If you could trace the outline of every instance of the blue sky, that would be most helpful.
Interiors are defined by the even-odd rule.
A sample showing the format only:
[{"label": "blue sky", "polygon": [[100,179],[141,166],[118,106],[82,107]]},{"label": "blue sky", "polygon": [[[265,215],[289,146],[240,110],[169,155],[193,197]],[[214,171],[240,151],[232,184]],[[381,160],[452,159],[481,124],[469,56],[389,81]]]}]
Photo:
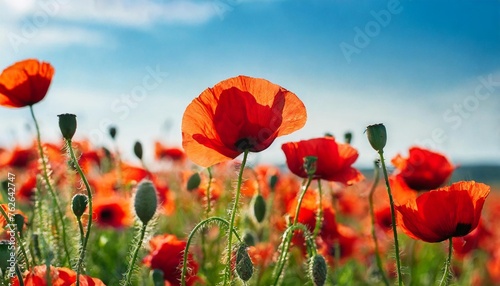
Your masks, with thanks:
[{"label": "blue sky", "polygon": [[[62,0],[0,2],[0,67],[4,68],[18,60],[35,57],[55,65],[56,73],[47,97],[35,106],[44,134],[44,140],[52,141],[58,138],[57,113],[75,113],[78,117],[78,137],[89,137],[97,145],[111,146],[105,132],[109,124],[118,125],[121,148],[129,157],[134,141],[139,139],[150,148],[152,139],[160,139],[167,144],[177,146],[181,144],[180,127],[183,111],[192,99],[221,80],[241,74],[265,78],[294,92],[303,100],[308,111],[308,122],[302,130],[278,140],[264,153],[252,157],[256,161],[285,162],[280,147],[283,142],[318,137],[329,131],[341,139],[346,130],[354,133],[353,145],[360,151],[359,164],[369,165],[375,156],[363,133],[366,125],[383,122],[388,129],[389,141],[385,152],[389,158],[400,152],[405,154],[411,145],[423,145],[445,153],[456,163],[485,162],[500,163],[500,1],[326,1],[215,0],[211,1],[95,0],[78,1]],[[27,144],[30,134],[24,126],[31,123],[28,109],[2,109],[0,113],[0,146],[10,146],[15,143]],[[151,156],[152,147],[145,154]]]}]

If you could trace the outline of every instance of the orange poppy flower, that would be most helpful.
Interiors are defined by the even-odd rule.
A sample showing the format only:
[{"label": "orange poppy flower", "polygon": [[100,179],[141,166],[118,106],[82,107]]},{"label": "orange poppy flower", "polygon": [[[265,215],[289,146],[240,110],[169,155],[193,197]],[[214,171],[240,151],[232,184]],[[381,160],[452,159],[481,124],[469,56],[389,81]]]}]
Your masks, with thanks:
[{"label": "orange poppy flower", "polygon": [[479,222],[484,202],[490,191],[490,187],[484,184],[471,181],[462,181],[453,184],[450,186],[441,188],[424,193],[414,200],[410,200],[404,205],[396,205],[396,208],[400,214],[400,226],[406,234],[415,239],[419,239],[428,242],[438,242],[443,241],[452,237],[461,237],[466,235],[475,229]]},{"label": "orange poppy flower", "polygon": [[32,105],[40,101],[45,97],[51,82],[54,73],[54,69],[50,63],[42,62],[35,59],[27,59],[14,64],[5,69],[0,75],[0,105],[7,107],[16,108]]},{"label": "orange poppy flower", "polygon": [[[151,250],[149,254],[144,258],[143,263],[152,269],[159,269],[163,271],[164,275],[164,280],[169,282],[169,285],[176,286],[180,285],[181,269],[186,241],[180,240],[174,235],[166,234],[153,237],[149,242]],[[187,265],[189,270],[186,276],[186,285],[194,285],[199,279],[196,275],[198,268],[198,264],[193,259],[191,254],[188,254],[188,261]]]},{"label": "orange poppy flower", "polygon": [[337,143],[333,137],[321,137],[312,139],[286,143],[282,145],[282,149],[285,153],[287,164],[290,170],[299,177],[306,178],[308,177],[304,168],[304,157],[309,156],[317,157],[316,166],[316,171],[313,178],[325,179],[324,180],[340,182],[349,185],[361,181],[364,177],[359,171],[351,166],[355,162],[358,157],[358,151],[348,144]]},{"label": "orange poppy flower", "polygon": [[164,159],[169,159],[176,162],[180,162],[184,160],[185,158],[185,154],[183,150],[175,147],[168,147],[163,145],[159,142],[155,142],[155,158],[159,160]]},{"label": "orange poppy flower", "polygon": [[421,190],[429,190],[437,188],[444,184],[451,175],[455,167],[454,167],[444,155],[417,147],[412,147],[409,151],[409,158],[404,158],[398,154],[391,162],[398,170],[397,175],[402,177],[406,184],[412,189],[420,191]]},{"label": "orange poppy flower", "polygon": [[98,226],[104,227],[121,228],[129,226],[132,222],[133,217],[131,213],[130,206],[130,200],[126,198],[116,195],[110,196],[96,196],[94,199],[93,216]]},{"label": "orange poppy flower", "polygon": [[204,91],[188,105],[183,116],[182,125],[183,146],[188,157],[196,164],[206,167],[235,158],[245,150],[253,152],[259,152],[264,150],[272,144],[276,137],[289,134],[303,127],[307,118],[305,106],[295,94],[283,88],[264,79],[253,78],[245,76],[237,76],[223,81]]}]

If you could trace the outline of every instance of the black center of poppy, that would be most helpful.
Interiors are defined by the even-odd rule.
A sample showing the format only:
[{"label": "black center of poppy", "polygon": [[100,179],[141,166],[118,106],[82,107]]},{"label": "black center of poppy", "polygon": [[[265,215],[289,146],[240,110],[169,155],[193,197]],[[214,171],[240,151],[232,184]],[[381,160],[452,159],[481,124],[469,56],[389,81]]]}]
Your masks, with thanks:
[{"label": "black center of poppy", "polygon": [[100,217],[102,221],[108,221],[112,220],[113,216],[113,211],[111,209],[105,208],[100,213]]},{"label": "black center of poppy", "polygon": [[453,236],[456,237],[464,236],[468,234],[470,232],[472,225],[470,224],[462,223],[458,223],[457,225]]},{"label": "black center of poppy", "polygon": [[253,143],[250,141],[254,141],[247,138],[241,138],[234,144],[237,149],[237,150],[242,152],[246,150],[251,150],[255,147]]}]

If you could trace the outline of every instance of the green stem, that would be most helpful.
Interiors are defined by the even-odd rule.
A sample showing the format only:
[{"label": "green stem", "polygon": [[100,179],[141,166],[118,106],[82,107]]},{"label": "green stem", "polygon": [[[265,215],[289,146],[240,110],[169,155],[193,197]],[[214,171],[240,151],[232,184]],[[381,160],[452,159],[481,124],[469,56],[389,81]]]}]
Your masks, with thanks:
[{"label": "green stem", "polygon": [[323,218],[322,199],[322,193],[321,180],[319,179],[317,180],[318,184],[318,193],[319,191],[318,197],[317,204],[318,202],[318,207],[317,211],[316,222],[313,234],[313,239],[316,239],[321,229]]},{"label": "green stem", "polygon": [[389,198],[390,204],[391,216],[392,224],[392,228],[394,239],[395,255],[396,259],[397,271],[398,284],[399,286],[403,285],[402,275],[401,270],[401,266],[398,239],[396,225],[396,217],[394,203],[393,199],[389,180],[383,154],[383,150],[378,151],[381,161],[383,173]]},{"label": "green stem", "polygon": [[[198,230],[206,225],[211,223],[214,221],[218,222],[218,223],[226,225],[229,229],[229,222],[226,220],[222,218],[218,217],[211,217],[202,221],[195,226],[191,231],[188,237],[185,248],[184,252],[182,268],[181,275],[181,285],[184,286],[186,282],[185,279],[187,268],[188,251],[194,236]],[[237,239],[241,242],[241,239],[237,233],[234,229],[230,229],[231,234],[233,231]]]},{"label": "green stem", "polygon": [[143,224],[140,231],[140,236],[135,249],[131,260],[129,266],[127,273],[126,272],[125,282],[124,286],[130,285],[133,271],[136,259],[137,259],[138,253],[142,245],[143,240],[145,236],[147,225],[148,224]]},{"label": "green stem", "polygon": [[70,262],[69,250],[66,239],[66,230],[65,223],[62,211],[57,197],[55,193],[51,182],[49,177],[47,165],[47,161],[41,144],[41,136],[39,126],[34,113],[32,104],[30,108],[31,115],[35,124],[35,128],[37,133],[37,145],[42,164],[42,175],[45,182],[48,190],[51,196],[61,223],[62,236],[64,251],[65,249],[66,259],[69,266]]},{"label": "green stem", "polygon": [[84,230],[83,225],[81,219],[81,217],[77,217],[78,227],[79,225],[80,237],[80,241],[81,247],[83,247],[85,235],[84,234]]},{"label": "green stem", "polygon": [[208,218],[211,211],[211,197],[210,193],[211,189],[211,185],[213,177],[211,169],[211,167],[208,167],[207,169],[209,177],[208,179],[209,179],[206,190],[207,208],[206,213],[206,217]]},{"label": "green stem", "polygon": [[231,275],[231,267],[232,245],[232,229],[234,228],[234,224],[238,206],[240,194],[243,174],[247,159],[250,150],[244,150],[243,157],[239,172],[237,185],[235,199],[231,214],[229,225],[229,232],[227,246],[227,255],[225,268],[224,273],[223,285],[227,285],[228,280]]},{"label": "green stem", "polygon": [[448,255],[447,259],[445,263],[445,270],[442,278],[440,282],[439,286],[445,285],[449,285],[450,277],[451,272],[450,271],[452,254],[453,247],[452,246],[452,238],[451,236],[448,240],[449,242]]},{"label": "green stem", "polygon": [[[292,236],[287,236],[284,241],[282,249],[280,250],[280,254],[276,268],[274,273],[275,279],[273,285],[278,285],[283,269],[287,259],[288,252],[291,242]],[[305,194],[311,183],[313,176],[308,176],[306,183],[302,188],[298,201],[296,208],[294,220],[291,226],[293,226],[297,224],[300,211],[301,204],[303,200]]]},{"label": "green stem", "polygon": [[379,182],[380,178],[379,173],[380,173],[378,164],[375,162],[374,175],[374,181],[369,194],[369,203],[370,213],[372,225],[371,231],[374,242],[375,248],[375,255],[377,266],[379,269],[380,274],[385,285],[388,286],[390,285],[389,281],[385,273],[379,251],[378,241],[376,233],[375,222],[375,217],[373,203],[373,198],[374,192]]},{"label": "green stem", "polygon": [[87,180],[85,175],[82,170],[74,153],[72,146],[72,141],[69,139],[65,139],[71,160],[73,161],[73,164],[81,178],[87,190],[88,204],[89,216],[87,226],[87,230],[82,246],[77,264],[77,271],[76,286],[80,286],[80,280],[79,278],[82,271],[82,266],[84,261],[86,249],[88,242],[90,234],[93,219],[92,194],[91,188]]}]

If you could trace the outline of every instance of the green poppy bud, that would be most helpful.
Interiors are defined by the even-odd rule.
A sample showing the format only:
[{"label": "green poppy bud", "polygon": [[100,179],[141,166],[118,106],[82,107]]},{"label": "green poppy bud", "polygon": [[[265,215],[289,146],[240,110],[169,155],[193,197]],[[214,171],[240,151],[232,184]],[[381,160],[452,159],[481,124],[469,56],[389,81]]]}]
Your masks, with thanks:
[{"label": "green poppy bud", "polygon": [[72,205],[71,205],[73,213],[74,213],[76,217],[80,218],[86,210],[88,202],[88,198],[86,195],[82,194],[77,194],[73,196],[72,201]]},{"label": "green poppy bud", "polygon": [[247,246],[243,243],[238,246],[238,247],[236,255],[236,271],[240,279],[246,282],[247,281],[252,277],[253,273],[253,264],[249,255],[248,254],[247,250]]},{"label": "green poppy bud", "polygon": [[350,144],[352,140],[352,132],[346,132],[344,135],[344,137],[345,143]]},{"label": "green poppy bud", "polygon": [[201,182],[201,177],[198,172],[194,172],[189,178],[187,182],[187,190],[191,192],[192,191],[198,188]]},{"label": "green poppy bud", "polygon": [[264,220],[266,212],[266,203],[262,195],[258,194],[253,197],[251,204],[253,207],[253,213],[256,220],[256,221],[260,223]]},{"label": "green poppy bud", "polygon": [[162,270],[158,269],[153,269],[151,272],[151,277],[153,281],[154,286],[164,286],[165,284],[164,277],[164,273]]},{"label": "green poppy bud", "polygon": [[318,254],[317,254],[312,257],[312,258],[310,262],[310,273],[312,277],[313,282],[315,286],[320,286],[324,285],[326,280],[327,274],[327,269],[326,262],[323,256]]},{"label": "green poppy bud", "polygon": [[156,189],[151,181],[147,180],[143,180],[138,184],[134,199],[134,208],[137,216],[141,221],[144,225],[148,223],[154,215],[156,211],[157,207],[158,200],[157,198]]},{"label": "green poppy bud", "polygon": [[139,158],[141,161],[143,156],[143,151],[142,144],[138,141],[136,141],[134,145],[133,151],[137,158]]},{"label": "green poppy bud", "polygon": [[245,231],[242,237],[243,242],[248,246],[254,246],[257,238],[256,239],[256,235],[251,231],[247,230],[248,231]]},{"label": "green poppy bud", "polygon": [[112,139],[115,139],[117,132],[117,128],[115,126],[111,126],[108,131],[109,134]]},{"label": "green poppy bud", "polygon": [[71,140],[74,135],[76,131],[77,126],[76,115],[72,114],[60,114],[59,116],[58,114],[59,120],[59,124],[60,130],[63,136],[66,140]]},{"label": "green poppy bud", "polygon": [[279,178],[278,175],[275,174],[271,176],[269,180],[269,183],[271,190],[275,190],[274,189],[277,183]]},{"label": "green poppy bud", "polygon": [[386,144],[387,140],[387,135],[385,126],[382,124],[375,124],[367,127],[366,131],[369,142],[374,149],[379,152],[382,151]]}]

